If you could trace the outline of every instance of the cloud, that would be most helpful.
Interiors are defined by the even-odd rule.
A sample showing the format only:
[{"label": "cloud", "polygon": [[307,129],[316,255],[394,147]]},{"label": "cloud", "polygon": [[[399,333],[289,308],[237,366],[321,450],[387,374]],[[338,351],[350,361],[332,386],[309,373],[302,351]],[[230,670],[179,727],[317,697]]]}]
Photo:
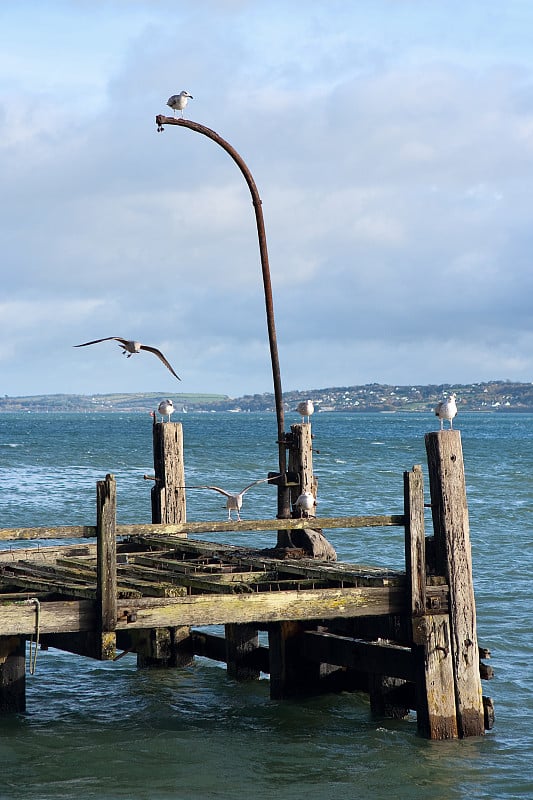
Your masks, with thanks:
[{"label": "cloud", "polygon": [[[492,22],[501,22],[502,38],[484,23],[479,3],[453,4],[455,17],[416,4],[379,2],[364,11],[339,2],[329,14],[321,3],[306,3],[307,15],[274,1],[267,13],[255,2],[199,3],[177,11],[173,3],[139,1],[131,17],[120,2],[101,4],[94,19],[87,4],[60,2],[62,38],[53,33],[53,19],[40,14],[42,36],[23,45],[25,14],[14,6],[5,19],[10,40],[1,57],[14,76],[0,104],[0,160],[4,191],[0,220],[3,245],[2,366],[7,393],[66,391],[150,390],[158,379],[157,363],[121,364],[112,346],[73,352],[65,346],[106,335],[134,336],[161,347],[184,378],[183,391],[222,391],[234,395],[271,390],[262,279],[254,212],[249,192],[235,164],[215,143],[189,130],[170,126],[157,134],[154,114],[167,113],[166,97],[186,87],[194,96],[186,113],[224,136],[245,159],[259,188],[266,227],[280,352],[287,388],[375,381],[424,383],[450,380],[531,379],[531,199],[529,189],[533,155],[533,81],[523,37],[523,6],[512,3]],[[478,24],[482,32],[476,52],[463,46]],[[36,343],[44,336],[49,355],[36,357]]]}]

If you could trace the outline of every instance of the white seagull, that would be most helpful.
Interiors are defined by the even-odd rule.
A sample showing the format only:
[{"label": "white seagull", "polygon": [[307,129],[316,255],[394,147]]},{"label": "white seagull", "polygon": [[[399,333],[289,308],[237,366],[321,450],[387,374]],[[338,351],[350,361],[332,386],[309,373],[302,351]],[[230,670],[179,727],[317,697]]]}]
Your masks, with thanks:
[{"label": "white seagull", "polygon": [[299,495],[296,501],[295,505],[301,512],[302,517],[316,516],[312,513],[316,507],[316,501],[314,496],[311,492],[307,491]]},{"label": "white seagull", "polygon": [[119,342],[119,346],[122,348],[123,354],[130,358],[132,354],[136,354],[143,350],[150,352],[157,356],[173,375],[179,380],[181,380],[163,354],[156,348],[131,340],[127,340],[120,337],[104,337],[104,338],[76,345],[74,347],[82,347],[110,340],[115,340]]},{"label": "white seagull", "polygon": [[183,110],[186,106],[189,98],[194,99],[192,95],[187,92],[188,91],[182,90],[179,94],[171,96],[167,101],[167,105],[173,109],[174,113],[178,110],[181,111],[181,115],[183,118]]},{"label": "white seagull", "polygon": [[310,420],[310,415],[314,414],[314,405],[311,400],[307,400],[299,403],[296,410],[302,417],[303,422],[307,416],[307,422],[311,421]]},{"label": "white seagull", "polygon": [[170,422],[170,416],[175,411],[172,399],[167,399],[163,400],[159,403],[158,410],[162,417],[164,422],[164,417],[168,415],[168,422]]},{"label": "white seagull", "polygon": [[240,511],[242,507],[243,499],[244,494],[253,486],[260,483],[269,481],[275,478],[269,477],[253,481],[253,482],[248,485],[239,493],[230,493],[219,487],[215,486],[193,486],[183,487],[181,488],[194,489],[207,489],[216,491],[227,497],[226,506],[228,513],[228,520],[232,519],[231,513],[233,509],[237,514],[237,520],[241,522]]},{"label": "white seagull", "polygon": [[457,415],[456,394],[452,393],[447,400],[441,401],[434,409],[436,415],[440,421],[440,429],[444,430],[444,420],[449,420],[450,424],[450,429],[453,429],[453,418]]}]

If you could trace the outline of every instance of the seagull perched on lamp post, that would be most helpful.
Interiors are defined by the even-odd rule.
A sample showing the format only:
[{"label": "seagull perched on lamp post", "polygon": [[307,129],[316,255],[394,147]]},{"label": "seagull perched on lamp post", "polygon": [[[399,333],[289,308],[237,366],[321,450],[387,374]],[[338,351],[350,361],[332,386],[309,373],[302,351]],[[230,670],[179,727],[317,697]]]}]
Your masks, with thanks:
[{"label": "seagull perched on lamp post", "polygon": [[104,337],[104,338],[76,345],[74,347],[82,347],[105,341],[112,340],[118,341],[124,355],[130,358],[132,354],[137,354],[142,350],[150,352],[157,356],[172,374],[179,380],[181,380],[161,351],[156,348],[146,345],[144,345],[139,342],[118,337]]},{"label": "seagull perched on lamp post", "polygon": [[450,424],[450,429],[453,429],[453,418],[457,415],[456,394],[452,393],[447,400],[442,401],[438,403],[434,410],[435,414],[440,420],[440,429],[444,430],[444,420],[449,420]]},{"label": "seagull perched on lamp post", "polygon": [[312,401],[308,399],[299,403],[296,410],[302,417],[302,423],[307,416],[307,422],[309,423],[310,419],[310,415],[314,414],[314,405]]},{"label": "seagull perched on lamp post", "polygon": [[228,521],[232,520],[231,512],[236,511],[238,521],[241,521],[240,510],[242,507],[244,494],[253,486],[260,483],[269,481],[280,476],[273,476],[256,480],[246,486],[244,489],[237,493],[231,493],[217,486],[206,486],[208,485],[182,487],[180,488],[193,489],[207,489],[217,491],[227,497],[226,506],[228,513]]},{"label": "seagull perched on lamp post", "polygon": [[194,99],[192,95],[187,92],[188,91],[182,90],[178,95],[173,95],[168,99],[167,104],[169,107],[173,109],[174,113],[178,110],[181,111],[181,115],[183,118],[183,110],[186,106],[188,102],[189,98]]}]

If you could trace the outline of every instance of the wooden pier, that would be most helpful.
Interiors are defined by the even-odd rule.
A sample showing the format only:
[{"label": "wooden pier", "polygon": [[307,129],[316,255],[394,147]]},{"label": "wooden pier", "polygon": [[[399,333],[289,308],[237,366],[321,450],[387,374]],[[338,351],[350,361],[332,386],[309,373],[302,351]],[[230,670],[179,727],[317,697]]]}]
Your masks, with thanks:
[{"label": "wooden pier", "polygon": [[[170,422],[153,424],[155,482],[152,491],[152,524],[122,525],[116,521],[116,481],[111,473],[96,484],[96,525],[49,528],[0,529],[0,540],[75,539],[76,543],[0,550],[0,713],[19,713],[26,709],[25,685],[26,661],[33,670],[38,649],[52,647],[102,660],[117,660],[125,653],[136,652],[138,667],[179,667],[199,655],[227,663],[228,675],[241,682],[269,673],[271,698],[281,699],[338,690],[368,692],[373,714],[401,718],[415,711],[419,733],[431,740],[480,736],[493,725],[493,702],[482,695],[481,680],[493,675],[484,661],[491,653],[478,647],[465,483],[460,432],[453,429],[426,434],[430,501],[425,503],[422,468],[417,466],[403,474],[404,514],[303,519],[294,505],[300,490],[316,492],[317,484],[312,471],[311,424],[293,425],[287,439],[289,466],[286,476],[271,476],[290,485],[293,518],[215,522],[187,522],[186,515],[182,425]],[[315,549],[316,538],[330,529],[400,526],[405,532],[405,571],[337,562],[329,549]],[[270,531],[278,537],[270,550],[218,544],[198,537],[219,532]],[[432,531],[426,534],[424,507],[431,505]],[[205,631],[205,627],[223,626],[224,636]],[[31,641],[30,658],[26,659],[26,641]]]}]

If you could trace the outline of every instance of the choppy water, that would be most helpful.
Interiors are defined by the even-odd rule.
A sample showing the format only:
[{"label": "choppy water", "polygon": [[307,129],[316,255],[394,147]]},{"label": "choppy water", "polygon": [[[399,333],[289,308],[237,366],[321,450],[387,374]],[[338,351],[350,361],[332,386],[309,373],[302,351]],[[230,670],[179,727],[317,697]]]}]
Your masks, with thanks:
[{"label": "choppy water", "polygon": [[[432,743],[417,737],[415,720],[400,722],[372,718],[366,695],[344,693],[292,703],[270,701],[267,679],[244,685],[229,680],[222,665],[198,658],[191,668],[137,671],[134,655],[113,663],[100,663],[52,650],[39,652],[36,675],[27,677],[27,714],[0,719],[0,800],[61,798],[155,800],[245,797],[318,800],[324,798],[397,798],[447,800],[454,798],[533,798],[531,713],[533,649],[530,616],[533,557],[533,415],[463,414],[458,419],[465,459],[480,645],[491,648],[496,677],[482,689],[496,701],[496,728],[481,739]],[[118,480],[118,522],[150,522],[150,485],[142,476],[152,470],[151,418],[147,415],[32,415],[0,415],[0,527],[95,523],[95,482],[111,471]],[[425,469],[424,433],[435,425],[428,415],[316,414],[313,418],[315,472],[319,479],[319,513],[325,515],[403,512],[402,472],[420,462]],[[277,469],[276,427],[274,415],[190,415],[183,416],[187,482],[210,482],[236,492],[256,477]],[[403,530],[392,529],[328,533],[341,559],[403,568]],[[189,519],[223,519],[223,499],[214,492],[190,491],[187,498]],[[246,494],[242,516],[275,516],[275,488],[262,484]],[[273,534],[250,534],[258,546],[273,545]]]}]

